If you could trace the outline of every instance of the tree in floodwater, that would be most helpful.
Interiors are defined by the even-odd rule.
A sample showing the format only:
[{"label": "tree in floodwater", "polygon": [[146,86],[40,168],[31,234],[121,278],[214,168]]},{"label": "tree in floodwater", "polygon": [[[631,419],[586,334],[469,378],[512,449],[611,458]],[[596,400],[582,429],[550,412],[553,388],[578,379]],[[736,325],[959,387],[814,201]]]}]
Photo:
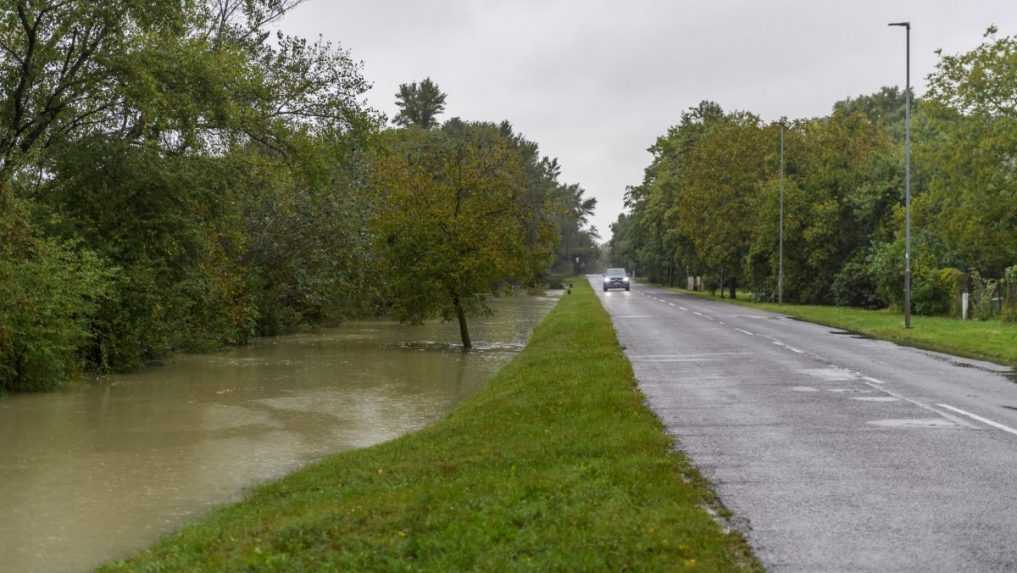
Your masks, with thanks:
[{"label": "tree in floodwater", "polygon": [[423,129],[429,129],[437,126],[437,116],[444,112],[446,96],[430,78],[425,78],[419,85],[415,82],[408,84],[401,84],[396,95],[396,105],[401,109],[393,121],[398,125],[404,127],[417,127]]},{"label": "tree in floodwater", "polygon": [[375,186],[379,194],[379,210],[374,227],[385,276],[388,300],[396,317],[415,323],[433,317],[458,321],[464,350],[472,348],[467,317],[489,313],[485,298],[514,281],[524,281],[533,264],[532,257],[547,252],[548,245],[528,246],[527,227],[529,213],[523,200],[527,182],[524,160],[512,143],[495,125],[451,120],[441,130],[404,129],[383,133],[384,144],[374,163]]}]

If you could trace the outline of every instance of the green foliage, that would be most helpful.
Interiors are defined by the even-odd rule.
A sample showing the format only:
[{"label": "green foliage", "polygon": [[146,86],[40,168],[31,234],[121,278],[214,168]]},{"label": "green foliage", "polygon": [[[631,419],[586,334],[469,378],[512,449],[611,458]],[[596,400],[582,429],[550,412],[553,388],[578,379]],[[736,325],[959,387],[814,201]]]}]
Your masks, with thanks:
[{"label": "green foliage", "polygon": [[0,257],[0,391],[36,391],[50,389],[61,385],[77,375],[80,349],[90,338],[89,321],[108,290],[113,273],[107,264],[93,252],[72,243],[63,243],[50,239],[35,239],[29,252],[14,253],[3,250]]},{"label": "green foliage", "polygon": [[[710,101],[689,110],[649,149],[652,157],[641,184],[628,189],[625,212],[612,227],[611,260],[616,265],[637,266],[649,279],[674,285],[676,275],[706,276],[708,284],[747,282],[759,298],[774,298],[779,265],[780,189],[777,124],[763,125],[749,113],[727,113]],[[917,102],[913,115],[915,147],[912,210],[913,311],[922,314],[956,314],[959,297],[955,277],[939,276],[939,269],[956,268],[997,279],[1017,260],[1017,193],[1013,156],[1017,138],[1017,37],[998,37],[992,29],[981,46],[961,55],[943,55],[929,82],[929,93]],[[830,116],[785,123],[783,299],[803,303],[903,307],[902,125],[905,94],[897,88],[884,88],[877,93],[837,102]]]},{"label": "green foliage", "polygon": [[928,133],[916,147],[916,161],[928,165],[928,193],[916,199],[915,210],[916,223],[936,229],[947,245],[947,263],[966,269],[975,269],[985,276],[999,278],[1017,259],[1017,190],[1014,174],[1013,151],[1017,145],[1017,59],[1017,37],[997,37],[995,29],[990,29],[983,44],[971,51],[960,55],[942,55],[936,70],[929,78]]},{"label": "green foliage", "polygon": [[962,271],[958,269],[948,267],[940,270],[936,277],[938,282],[948,298],[947,313],[950,317],[958,318],[962,318],[962,294],[967,291],[968,276]]},{"label": "green foliage", "polygon": [[873,269],[864,251],[858,251],[841,269],[835,277],[832,287],[835,304],[839,306],[853,306],[867,308],[880,308],[886,305],[884,301],[877,292],[876,278],[873,273]]},{"label": "green foliage", "polygon": [[[911,266],[912,274],[911,282],[913,311],[918,314],[931,315],[947,315],[951,309],[955,277],[937,266],[935,248],[926,239],[926,235],[915,236]],[[879,298],[889,304],[891,308],[901,310],[904,306],[904,244],[903,239],[876,245],[869,260],[870,271],[876,282]]]},{"label": "green foliage", "polygon": [[422,129],[429,129],[438,126],[437,116],[444,112],[446,96],[430,78],[425,78],[419,85],[415,82],[408,84],[400,84],[399,91],[396,95],[396,104],[400,111],[393,120],[395,124],[404,127],[414,127]]},{"label": "green foliage", "polygon": [[522,200],[527,185],[522,159],[496,126],[451,121],[440,130],[428,131],[414,128],[389,133],[392,148],[381,151],[374,168],[375,185],[382,196],[375,229],[393,310],[400,319],[416,322],[432,317],[459,321],[464,349],[471,346],[466,320],[467,315],[488,312],[483,298],[508,282],[526,282],[526,272],[532,268],[526,238],[526,212]]},{"label": "green foliage", "polygon": [[[0,94],[0,208],[10,230],[10,252],[34,254],[6,261],[12,296],[34,288],[33,307],[64,309],[37,314],[39,332],[73,333],[39,340],[31,348],[40,356],[56,355],[47,371],[32,365],[31,383],[17,382],[19,388],[57,386],[84,364],[98,369],[125,370],[150,362],[174,350],[203,350],[246,341],[253,334],[285,332],[307,323],[338,320],[369,307],[370,292],[359,288],[371,270],[365,155],[381,119],[361,102],[368,85],[349,54],[327,43],[268,33],[268,26],[298,2],[294,0],[233,0],[171,3],[140,0],[97,2],[18,2],[0,18]],[[0,314],[0,332],[26,328],[19,313]],[[6,206],[28,201],[34,208],[12,211]],[[63,261],[69,267],[65,273],[44,273]]]}]

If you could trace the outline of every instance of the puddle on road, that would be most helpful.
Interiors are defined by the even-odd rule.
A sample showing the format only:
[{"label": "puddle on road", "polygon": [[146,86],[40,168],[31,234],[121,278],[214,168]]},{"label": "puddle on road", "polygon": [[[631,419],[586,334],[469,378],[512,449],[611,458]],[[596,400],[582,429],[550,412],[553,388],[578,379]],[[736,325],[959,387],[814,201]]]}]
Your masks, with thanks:
[{"label": "puddle on road", "polygon": [[958,425],[948,420],[940,418],[922,418],[918,419],[890,419],[871,421],[867,422],[867,424],[880,427],[907,429],[911,428],[926,429],[935,429],[956,428]]}]

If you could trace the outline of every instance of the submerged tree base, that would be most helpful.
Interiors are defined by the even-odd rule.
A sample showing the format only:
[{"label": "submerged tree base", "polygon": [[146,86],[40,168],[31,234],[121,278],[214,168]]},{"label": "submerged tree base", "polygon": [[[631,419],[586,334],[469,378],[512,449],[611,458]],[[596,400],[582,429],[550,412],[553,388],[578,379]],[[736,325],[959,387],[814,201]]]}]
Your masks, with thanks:
[{"label": "submerged tree base", "polygon": [[222,508],[131,560],[108,565],[104,571],[212,571],[379,570],[394,571],[533,570],[652,570],[761,571],[739,534],[724,532],[703,507],[716,503],[708,487],[674,446],[655,417],[647,410],[606,315],[589,286],[581,282],[571,297],[565,297],[536,330],[527,348],[475,397],[462,405],[447,419],[417,433],[371,448],[340,454],[279,481],[256,489],[244,502]]}]

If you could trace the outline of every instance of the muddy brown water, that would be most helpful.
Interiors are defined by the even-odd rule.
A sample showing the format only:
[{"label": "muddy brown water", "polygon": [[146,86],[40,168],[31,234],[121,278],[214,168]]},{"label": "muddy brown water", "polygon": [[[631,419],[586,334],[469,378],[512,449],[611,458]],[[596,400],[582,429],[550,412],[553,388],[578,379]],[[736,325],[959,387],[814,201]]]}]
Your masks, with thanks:
[{"label": "muddy brown water", "polygon": [[415,326],[379,321],[355,322],[321,332],[259,340],[249,346],[207,355],[178,355],[162,366],[113,378],[104,384],[83,384],[58,393],[12,396],[0,400],[0,572],[67,572],[88,570],[107,560],[124,557],[222,503],[241,498],[245,487],[280,476],[334,452],[378,444],[424,426],[440,418],[476,391],[524,346],[529,333],[557,300],[552,296],[515,296],[494,300],[495,315],[472,321],[472,332],[478,351],[465,354],[457,350],[457,325],[434,323]]}]

